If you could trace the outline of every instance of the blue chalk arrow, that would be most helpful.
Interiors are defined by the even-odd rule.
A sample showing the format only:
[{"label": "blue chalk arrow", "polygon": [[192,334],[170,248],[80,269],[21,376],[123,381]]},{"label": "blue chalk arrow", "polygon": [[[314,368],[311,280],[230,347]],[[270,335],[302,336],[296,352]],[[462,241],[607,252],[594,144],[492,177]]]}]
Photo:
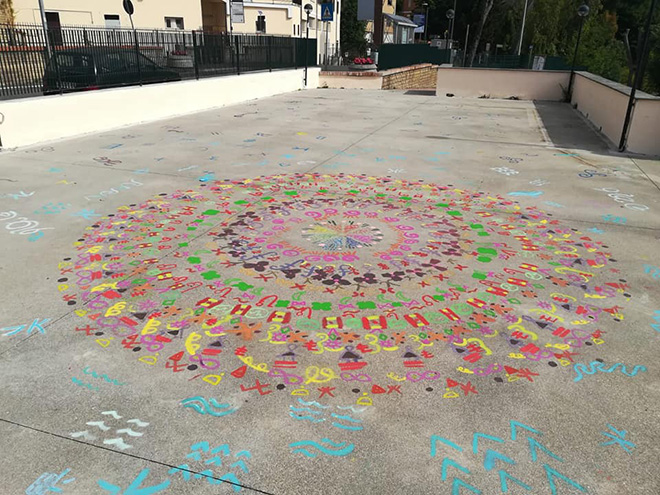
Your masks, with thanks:
[{"label": "blue chalk arrow", "polygon": [[492,450],[487,450],[484,461],[484,468],[488,471],[493,470],[494,466],[496,460],[501,460],[509,464],[516,465],[515,461],[504,455],[496,451]]},{"label": "blue chalk arrow", "polygon": [[494,441],[500,443],[504,443],[504,440],[498,437],[496,437],[481,433],[475,433],[473,437],[472,448],[473,446],[473,453],[476,454],[478,453],[478,442],[479,438],[483,438]]},{"label": "blue chalk arrow", "polygon": [[542,450],[546,454],[555,459],[563,463],[563,459],[553,453],[548,449],[533,438],[528,437],[529,444],[531,457],[533,462],[536,462],[538,457],[537,453],[537,449]]},{"label": "blue chalk arrow", "polygon": [[511,437],[511,441],[515,441],[517,437],[517,432],[516,427],[519,427],[536,434],[541,435],[543,434],[539,431],[533,428],[519,422],[512,420],[510,421]]},{"label": "blue chalk arrow", "polygon": [[460,495],[460,488],[463,487],[469,490],[473,493],[477,495],[481,495],[481,490],[480,490],[473,486],[466,483],[462,480],[458,478],[454,478],[452,488],[452,495]]},{"label": "blue chalk arrow", "polygon": [[500,470],[499,473],[502,493],[508,493],[508,487],[507,480],[510,480],[529,491],[531,487],[520,480],[510,475],[504,470]]},{"label": "blue chalk arrow", "polygon": [[462,452],[462,448],[456,444],[445,438],[436,435],[432,435],[430,441],[431,439],[431,457],[435,457],[437,452],[437,442],[443,443],[460,452]]},{"label": "blue chalk arrow", "polygon": [[444,482],[447,478],[447,467],[450,466],[454,467],[466,474],[470,474],[469,469],[462,466],[453,460],[449,458],[444,458],[442,465],[441,478]]},{"label": "blue chalk arrow", "polygon": [[587,489],[576,482],[563,475],[555,470],[551,468],[546,464],[542,467],[544,467],[551,490],[552,495],[557,495],[557,488],[554,479],[558,478],[569,484],[575,488],[583,492],[587,492]]}]

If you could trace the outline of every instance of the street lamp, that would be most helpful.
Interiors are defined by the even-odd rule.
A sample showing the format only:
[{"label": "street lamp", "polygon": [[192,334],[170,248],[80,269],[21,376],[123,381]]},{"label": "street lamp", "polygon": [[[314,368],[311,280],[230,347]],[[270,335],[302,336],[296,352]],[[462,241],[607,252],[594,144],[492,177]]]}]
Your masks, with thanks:
[{"label": "street lamp", "polygon": [[[452,18],[451,22],[450,35],[450,39],[453,40],[454,33],[455,19],[456,18]],[[454,5],[453,9],[455,13],[457,6],[457,0],[454,0]]]},{"label": "street lamp", "polygon": [[424,30],[424,37],[425,41],[428,40],[428,26],[429,18],[428,20],[429,4],[425,1],[422,5],[425,9]]},{"label": "street lamp", "polygon": [[305,55],[305,64],[304,83],[305,87],[307,86],[308,74],[308,56],[309,34],[309,29],[310,15],[313,9],[312,5],[308,3],[304,7],[305,12],[307,17],[306,26],[306,40],[304,53]]},{"label": "street lamp", "polygon": [[572,99],[572,94],[575,76],[575,67],[579,50],[579,46],[585,18],[589,15],[590,9],[585,3],[579,7],[577,12],[580,19],[580,23],[577,41],[573,60],[571,68],[571,72],[569,86],[568,91],[569,103]]},{"label": "street lamp", "polygon": [[[446,16],[449,22],[448,28],[446,32],[445,33],[445,38],[447,41],[447,36],[448,36],[455,16],[455,12],[452,8],[446,11]],[[445,48],[447,49],[450,47],[446,46]]]}]

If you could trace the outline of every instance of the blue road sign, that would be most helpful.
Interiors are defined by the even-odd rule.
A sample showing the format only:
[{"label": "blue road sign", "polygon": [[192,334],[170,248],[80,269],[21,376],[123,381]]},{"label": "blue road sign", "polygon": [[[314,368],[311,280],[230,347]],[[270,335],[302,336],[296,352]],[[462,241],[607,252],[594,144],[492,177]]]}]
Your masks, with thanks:
[{"label": "blue road sign", "polygon": [[321,5],[321,11],[322,15],[321,20],[324,21],[333,21],[334,11],[334,3],[324,3],[322,4]]}]

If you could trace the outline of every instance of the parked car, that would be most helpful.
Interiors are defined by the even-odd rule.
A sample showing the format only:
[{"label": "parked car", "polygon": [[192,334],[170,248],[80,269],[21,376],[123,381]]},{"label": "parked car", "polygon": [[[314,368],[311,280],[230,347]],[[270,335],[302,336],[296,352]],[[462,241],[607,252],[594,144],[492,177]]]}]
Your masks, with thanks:
[{"label": "parked car", "polygon": [[43,80],[43,91],[46,95],[67,92],[90,90],[111,87],[162,82],[175,81],[181,80],[179,73],[160,66],[154,61],[140,53],[138,57],[135,50],[116,48],[81,48],[63,50],[55,52],[47,65]]}]

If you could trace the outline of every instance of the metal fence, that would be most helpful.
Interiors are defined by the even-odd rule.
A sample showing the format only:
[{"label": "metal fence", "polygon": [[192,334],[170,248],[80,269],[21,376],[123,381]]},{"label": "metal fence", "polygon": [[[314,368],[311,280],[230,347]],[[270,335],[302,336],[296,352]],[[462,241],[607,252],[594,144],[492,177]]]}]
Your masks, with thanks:
[{"label": "metal fence", "polygon": [[0,25],[0,99],[16,98],[73,91],[201,78],[255,71],[285,69],[316,65],[316,40],[278,36],[230,34],[210,34],[199,31],[167,30],[139,30],[65,26],[47,31],[49,43],[45,44],[46,34],[40,25]]}]

